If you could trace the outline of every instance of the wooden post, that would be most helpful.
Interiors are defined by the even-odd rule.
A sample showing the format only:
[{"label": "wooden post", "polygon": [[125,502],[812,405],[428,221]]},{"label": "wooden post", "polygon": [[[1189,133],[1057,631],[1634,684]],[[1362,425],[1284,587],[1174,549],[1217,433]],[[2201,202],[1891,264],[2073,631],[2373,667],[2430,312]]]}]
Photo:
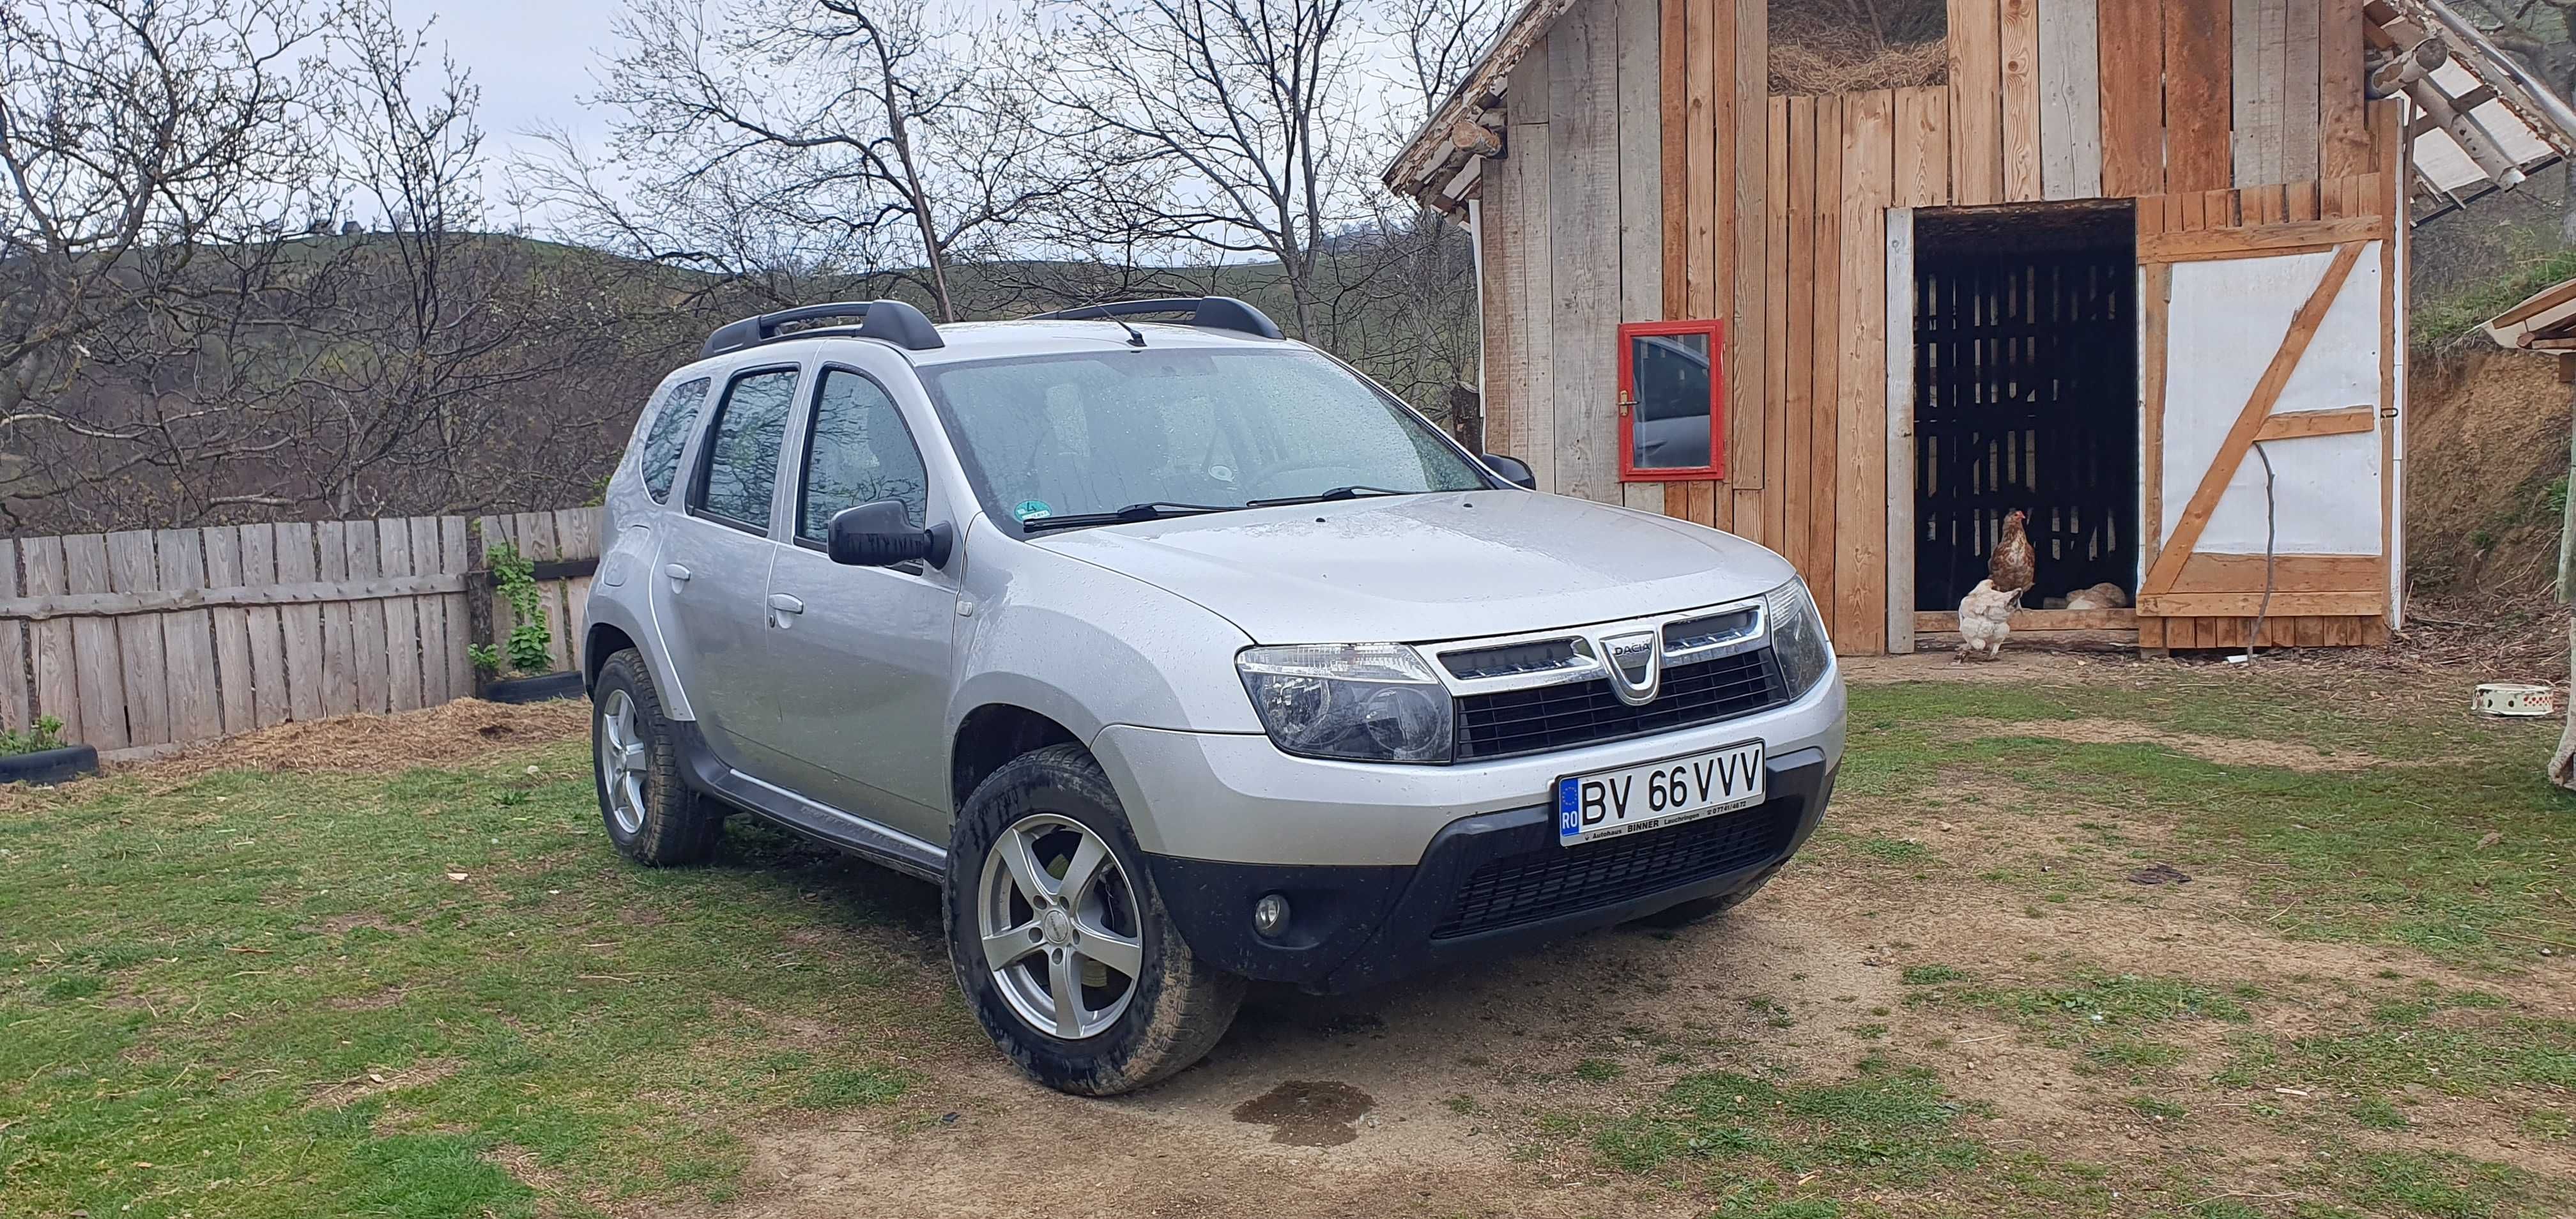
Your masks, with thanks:
[{"label": "wooden post", "polygon": [[[2564,510],[2556,590],[2557,598],[2567,615],[2570,645],[2571,682],[2576,682],[2576,495],[2571,495]],[[2565,789],[2576,790],[2576,713],[2569,714],[2561,739],[2550,761],[2547,773],[2552,782]],[[2570,464],[2571,486],[2576,486],[2576,433],[2571,433]]]}]

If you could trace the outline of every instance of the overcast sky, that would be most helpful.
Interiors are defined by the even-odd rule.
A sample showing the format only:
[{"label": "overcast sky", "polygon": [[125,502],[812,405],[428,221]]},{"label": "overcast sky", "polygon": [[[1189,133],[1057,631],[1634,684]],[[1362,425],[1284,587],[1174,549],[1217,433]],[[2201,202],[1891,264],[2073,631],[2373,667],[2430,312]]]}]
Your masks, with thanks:
[{"label": "overcast sky", "polygon": [[510,153],[528,144],[522,133],[543,124],[561,125],[594,145],[605,133],[605,125],[576,99],[595,91],[591,76],[600,50],[610,42],[609,21],[622,6],[617,0],[396,0],[398,14],[411,25],[436,18],[429,32],[433,43],[442,43],[482,90],[480,118],[494,162],[506,164]]}]

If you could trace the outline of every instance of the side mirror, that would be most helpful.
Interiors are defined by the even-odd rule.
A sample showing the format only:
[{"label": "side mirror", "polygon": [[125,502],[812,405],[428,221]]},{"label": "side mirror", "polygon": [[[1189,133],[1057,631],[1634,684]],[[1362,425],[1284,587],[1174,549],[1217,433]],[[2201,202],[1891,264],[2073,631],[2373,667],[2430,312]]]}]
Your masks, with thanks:
[{"label": "side mirror", "polygon": [[943,568],[950,550],[950,529],[945,524],[926,530],[911,526],[906,507],[900,501],[884,500],[857,505],[837,512],[828,523],[826,549],[831,561],[843,565],[881,567],[919,561]]},{"label": "side mirror", "polygon": [[1526,463],[1514,457],[1492,454],[1483,454],[1481,459],[1489,469],[1507,481],[1526,489],[1536,491],[1537,487],[1534,473]]}]

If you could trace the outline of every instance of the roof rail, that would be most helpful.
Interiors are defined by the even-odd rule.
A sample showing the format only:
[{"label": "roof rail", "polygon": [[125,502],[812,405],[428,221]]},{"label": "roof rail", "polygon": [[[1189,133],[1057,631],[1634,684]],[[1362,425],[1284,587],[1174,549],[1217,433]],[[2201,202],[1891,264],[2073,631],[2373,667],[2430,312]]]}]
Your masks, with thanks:
[{"label": "roof rail", "polygon": [[803,334],[780,335],[781,326],[830,317],[856,317],[863,320],[854,332],[857,337],[881,339],[910,350],[931,350],[945,346],[935,326],[919,309],[903,301],[883,299],[870,302],[840,302],[803,306],[754,316],[723,325],[710,334],[702,349],[701,359]]},{"label": "roof rail", "polygon": [[1114,318],[1137,315],[1190,312],[1190,324],[1199,327],[1230,330],[1275,340],[1285,337],[1275,323],[1258,309],[1234,297],[1213,296],[1196,298],[1164,298],[1090,305],[1036,314],[1032,320],[1076,320]]}]

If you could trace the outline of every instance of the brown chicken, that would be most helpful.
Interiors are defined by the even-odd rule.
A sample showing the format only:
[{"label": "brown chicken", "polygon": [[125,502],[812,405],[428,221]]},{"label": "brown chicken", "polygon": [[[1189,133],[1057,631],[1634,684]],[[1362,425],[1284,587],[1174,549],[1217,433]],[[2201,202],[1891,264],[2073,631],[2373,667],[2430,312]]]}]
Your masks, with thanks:
[{"label": "brown chicken", "polygon": [[2025,533],[2025,512],[2015,509],[2004,518],[2001,537],[1990,557],[1989,579],[1995,591],[2005,593],[2028,590],[2035,580],[2035,552]]}]

